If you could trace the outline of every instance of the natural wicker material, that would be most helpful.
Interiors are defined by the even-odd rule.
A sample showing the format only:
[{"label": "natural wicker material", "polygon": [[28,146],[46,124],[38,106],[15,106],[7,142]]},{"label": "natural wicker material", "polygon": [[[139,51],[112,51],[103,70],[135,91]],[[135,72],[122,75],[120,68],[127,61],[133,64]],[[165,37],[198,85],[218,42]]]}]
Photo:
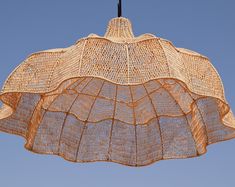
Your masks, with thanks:
[{"label": "natural wicker material", "polygon": [[9,76],[2,90],[0,97],[4,105],[0,112],[0,131],[20,135],[26,139],[25,149],[38,153],[59,155],[67,160],[77,162],[110,161],[132,166],[144,166],[163,159],[184,158],[199,156],[205,153],[207,145],[221,141],[227,140],[235,137],[235,121],[231,110],[225,99],[223,85],[217,72],[206,57],[192,51],[174,47],[171,42],[148,34],[134,37],[130,21],[123,17],[111,19],[104,37],[93,34],[81,39],[74,45],[68,48],[43,51],[31,55]]}]

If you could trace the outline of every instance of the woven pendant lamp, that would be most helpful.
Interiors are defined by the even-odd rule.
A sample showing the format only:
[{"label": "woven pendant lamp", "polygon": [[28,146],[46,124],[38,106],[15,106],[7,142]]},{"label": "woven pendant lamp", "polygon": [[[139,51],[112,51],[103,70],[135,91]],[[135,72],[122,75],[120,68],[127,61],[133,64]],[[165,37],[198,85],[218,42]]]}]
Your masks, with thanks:
[{"label": "woven pendant lamp", "polygon": [[208,145],[233,138],[235,138],[235,122],[233,114],[225,98],[223,86],[220,77],[208,58],[195,52],[185,49],[175,47],[170,41],[148,34],[135,37],[132,31],[131,21],[123,17],[118,17],[110,20],[105,36],[100,36],[93,34],[81,39],[69,48],[48,50],[35,53],[31,55],[13,71],[6,81],[0,95],[3,105],[0,111],[0,131],[23,136],[26,141],[25,148],[36,153],[58,155],[69,161],[80,162],[109,161],[131,166],[145,166],[160,160],[195,157],[204,154]]}]

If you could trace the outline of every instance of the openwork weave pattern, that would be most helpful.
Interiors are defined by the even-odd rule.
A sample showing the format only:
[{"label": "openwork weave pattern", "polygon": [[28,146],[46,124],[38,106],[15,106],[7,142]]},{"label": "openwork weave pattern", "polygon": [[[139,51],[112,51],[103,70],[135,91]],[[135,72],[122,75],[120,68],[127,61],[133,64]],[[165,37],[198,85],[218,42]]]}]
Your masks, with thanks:
[{"label": "openwork weave pattern", "polygon": [[199,156],[205,153],[207,145],[228,139],[235,138],[235,120],[232,112],[225,99],[223,86],[219,76],[215,69],[206,57],[189,50],[174,47],[172,43],[150,34],[145,34],[138,37],[134,37],[129,20],[125,18],[114,18],[110,22],[106,33],[104,37],[93,34],[81,39],[74,45],[68,48],[43,51],[31,55],[12,73],[6,81],[1,93],[0,98],[4,104],[0,112],[0,131],[20,135],[26,139],[25,148],[36,153],[60,155],[67,160],[77,162],[109,161],[131,166],[143,166],[165,159],[186,158]]}]

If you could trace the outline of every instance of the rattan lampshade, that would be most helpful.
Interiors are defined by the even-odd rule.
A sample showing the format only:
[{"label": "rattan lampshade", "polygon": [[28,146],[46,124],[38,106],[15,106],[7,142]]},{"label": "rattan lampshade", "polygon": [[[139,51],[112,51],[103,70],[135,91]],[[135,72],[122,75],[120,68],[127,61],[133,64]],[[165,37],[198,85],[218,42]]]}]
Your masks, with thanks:
[{"label": "rattan lampshade", "polygon": [[145,166],[160,160],[195,157],[206,153],[206,147],[210,144],[230,139],[235,137],[235,121],[231,110],[225,98],[222,82],[217,72],[207,57],[186,49],[177,48],[169,41],[150,34],[145,34],[138,37],[133,36],[131,24],[128,19],[121,17],[110,20],[105,37],[93,34],[81,39],[69,48],[42,51],[31,55],[20,65],[14,71],[7,79],[1,93],[0,98],[4,104],[0,112],[0,131],[23,136],[26,141],[25,148],[37,153],[58,155],[69,161],[78,162],[109,161],[131,166]]}]

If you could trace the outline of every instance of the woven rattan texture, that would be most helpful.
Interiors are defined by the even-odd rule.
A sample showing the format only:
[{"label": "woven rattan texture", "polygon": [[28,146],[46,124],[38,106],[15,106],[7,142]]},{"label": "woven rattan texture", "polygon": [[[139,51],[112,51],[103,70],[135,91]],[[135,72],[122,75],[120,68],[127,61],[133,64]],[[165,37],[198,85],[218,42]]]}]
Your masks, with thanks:
[{"label": "woven rattan texture", "polygon": [[20,135],[26,139],[25,148],[37,153],[59,155],[70,161],[77,162],[110,161],[132,166],[144,166],[160,160],[167,159],[196,157],[205,153],[207,145],[221,141],[227,140],[235,137],[235,122],[233,114],[225,99],[223,85],[217,72],[207,58],[193,51],[174,47],[172,43],[168,41],[149,34],[145,34],[135,38],[129,21],[125,18],[114,18],[110,22],[106,33],[104,37],[93,34],[81,39],[74,45],[68,48],[43,51],[31,55],[8,77],[2,90],[0,98],[4,104],[0,112],[0,131]]}]

